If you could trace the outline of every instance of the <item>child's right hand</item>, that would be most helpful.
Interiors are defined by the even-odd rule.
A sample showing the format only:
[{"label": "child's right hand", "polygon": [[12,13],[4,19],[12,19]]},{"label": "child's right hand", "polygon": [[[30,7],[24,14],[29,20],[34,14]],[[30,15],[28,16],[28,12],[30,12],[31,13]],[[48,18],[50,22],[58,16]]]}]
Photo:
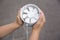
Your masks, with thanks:
[{"label": "child's right hand", "polygon": [[33,29],[34,30],[40,31],[45,23],[46,22],[44,14],[41,10],[40,13],[41,11],[40,17],[36,24],[34,24]]}]

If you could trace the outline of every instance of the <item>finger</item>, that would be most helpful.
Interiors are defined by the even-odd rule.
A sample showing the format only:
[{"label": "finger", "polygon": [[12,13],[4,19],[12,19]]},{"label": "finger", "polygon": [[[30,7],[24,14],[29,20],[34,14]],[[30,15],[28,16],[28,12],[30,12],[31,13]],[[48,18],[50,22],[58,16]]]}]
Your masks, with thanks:
[{"label": "finger", "polygon": [[46,21],[44,13],[43,14],[43,21],[45,24]]},{"label": "finger", "polygon": [[43,21],[46,22],[45,16],[43,11],[41,10],[40,9],[40,13],[42,13],[43,17]]},{"label": "finger", "polygon": [[20,10],[19,10],[17,15],[17,19],[20,20]]},{"label": "finger", "polygon": [[43,12],[40,8],[40,13],[44,13]]},{"label": "finger", "polygon": [[20,20],[21,19],[20,15],[20,11],[19,9],[17,16],[19,19]]},{"label": "finger", "polygon": [[41,26],[42,28],[45,23],[46,22],[44,13],[42,13],[42,18],[43,16],[42,21],[40,26]]},{"label": "finger", "polygon": [[19,9],[17,16],[20,17],[20,11]]}]

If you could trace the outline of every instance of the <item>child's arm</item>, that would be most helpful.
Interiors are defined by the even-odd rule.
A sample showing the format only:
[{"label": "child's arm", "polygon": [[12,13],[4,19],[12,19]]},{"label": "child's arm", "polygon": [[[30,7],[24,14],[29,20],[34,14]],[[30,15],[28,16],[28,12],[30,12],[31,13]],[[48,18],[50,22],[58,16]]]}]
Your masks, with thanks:
[{"label": "child's arm", "polygon": [[14,31],[18,28],[22,26],[23,23],[21,19],[20,18],[19,13],[18,11],[18,15],[15,22],[8,24],[1,26],[0,27],[0,38],[4,37],[5,36]]},{"label": "child's arm", "polygon": [[30,36],[29,40],[39,40],[39,35],[42,28],[45,22],[45,17],[43,12],[41,11],[40,17],[36,24],[34,25]]},{"label": "child's arm", "polygon": [[0,29],[0,38],[1,38],[12,32],[20,26],[15,22],[14,22],[6,25],[1,26]]}]

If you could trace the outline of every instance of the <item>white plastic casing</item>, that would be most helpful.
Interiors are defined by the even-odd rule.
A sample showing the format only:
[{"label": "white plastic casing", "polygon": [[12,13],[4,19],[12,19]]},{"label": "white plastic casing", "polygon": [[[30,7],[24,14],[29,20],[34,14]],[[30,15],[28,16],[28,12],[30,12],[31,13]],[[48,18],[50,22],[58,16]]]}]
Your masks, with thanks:
[{"label": "white plastic casing", "polygon": [[36,23],[39,18],[40,14],[40,8],[34,4],[28,4],[24,6],[23,6],[20,11],[20,14],[21,18],[23,21],[24,22],[28,24],[32,24]]}]

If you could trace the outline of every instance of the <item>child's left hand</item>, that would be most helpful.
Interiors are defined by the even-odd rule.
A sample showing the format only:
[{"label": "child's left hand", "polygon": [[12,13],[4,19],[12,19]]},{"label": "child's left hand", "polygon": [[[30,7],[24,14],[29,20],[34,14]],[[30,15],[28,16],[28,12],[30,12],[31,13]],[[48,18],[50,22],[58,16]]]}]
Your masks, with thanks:
[{"label": "child's left hand", "polygon": [[16,18],[16,23],[20,26],[22,26],[23,22],[21,19],[20,15],[20,11],[19,9],[18,14]]}]

